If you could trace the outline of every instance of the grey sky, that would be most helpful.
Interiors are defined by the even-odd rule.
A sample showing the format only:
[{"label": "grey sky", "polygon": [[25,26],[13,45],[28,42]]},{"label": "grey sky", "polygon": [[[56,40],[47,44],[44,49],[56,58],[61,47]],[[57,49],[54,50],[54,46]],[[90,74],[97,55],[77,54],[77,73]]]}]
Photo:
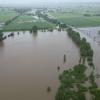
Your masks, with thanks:
[{"label": "grey sky", "polygon": [[29,4],[40,3],[43,2],[41,3],[46,2],[44,3],[51,2],[100,2],[100,0],[0,0],[0,4]]}]

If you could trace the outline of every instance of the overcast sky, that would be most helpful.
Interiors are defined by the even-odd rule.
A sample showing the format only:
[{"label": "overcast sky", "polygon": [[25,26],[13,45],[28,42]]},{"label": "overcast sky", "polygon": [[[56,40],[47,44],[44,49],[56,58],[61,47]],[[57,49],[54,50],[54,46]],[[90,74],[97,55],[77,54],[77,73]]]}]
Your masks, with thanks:
[{"label": "overcast sky", "polygon": [[100,0],[0,0],[0,4],[28,4],[41,3],[41,2],[43,3],[46,2],[44,3],[51,2],[100,2]]}]

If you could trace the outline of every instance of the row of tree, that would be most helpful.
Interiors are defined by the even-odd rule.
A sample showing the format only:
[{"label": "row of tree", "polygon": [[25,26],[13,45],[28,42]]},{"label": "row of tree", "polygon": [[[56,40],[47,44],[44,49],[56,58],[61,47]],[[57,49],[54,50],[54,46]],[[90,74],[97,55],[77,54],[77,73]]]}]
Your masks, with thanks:
[{"label": "row of tree", "polygon": [[80,48],[80,54],[83,59],[83,63],[84,62],[86,58],[87,60],[89,65],[92,66],[93,66],[93,69],[88,78],[88,79],[91,84],[92,85],[88,87],[88,91],[90,92],[92,96],[91,95],[92,99],[93,100],[99,100],[100,98],[100,90],[97,85],[95,81],[94,70],[93,57],[93,51],[91,47],[90,43],[87,42],[85,38],[82,38],[81,40],[79,33],[78,33],[74,31],[70,28],[66,31],[68,31],[68,34],[72,39]]},{"label": "row of tree", "polygon": [[82,38],[81,40],[80,34],[72,29],[73,28],[68,28],[67,30],[68,34],[72,39],[80,48],[80,52],[81,58],[80,63],[83,58],[83,63],[84,63],[86,59],[87,59],[87,60],[90,66],[91,65],[92,67],[93,63],[93,51],[90,45],[91,44],[87,42],[85,38]]},{"label": "row of tree", "polygon": [[67,26],[67,25],[61,22],[56,19],[48,17],[48,15],[43,13],[42,15],[41,11],[38,10],[36,13],[36,14],[39,18],[43,18],[45,20],[54,24],[59,25],[59,28],[66,28]]},{"label": "row of tree", "polygon": [[7,25],[11,23],[13,21],[19,17],[19,15],[18,15],[13,18],[5,22],[5,25]]},{"label": "row of tree", "polygon": [[[85,66],[83,62],[82,64],[79,64],[73,67],[73,69],[65,70],[63,72],[59,77],[59,79],[61,83],[61,84],[58,90],[56,95],[55,100],[86,100],[86,98],[85,94],[88,92],[90,93],[91,99],[92,100],[99,100],[100,98],[100,88],[99,90],[95,81],[94,70],[94,68],[92,71],[89,76],[86,76],[85,72],[88,67]],[[79,33],[74,31],[72,28],[68,28],[67,30],[68,34],[77,45],[78,47],[79,45],[80,51],[80,55],[83,60],[84,63],[85,60],[83,59],[87,59],[88,62],[93,62],[93,51],[90,45],[86,40],[85,38],[81,38]],[[89,86],[85,86],[85,84],[87,81],[91,83]],[[91,67],[91,64],[90,65]]]}]

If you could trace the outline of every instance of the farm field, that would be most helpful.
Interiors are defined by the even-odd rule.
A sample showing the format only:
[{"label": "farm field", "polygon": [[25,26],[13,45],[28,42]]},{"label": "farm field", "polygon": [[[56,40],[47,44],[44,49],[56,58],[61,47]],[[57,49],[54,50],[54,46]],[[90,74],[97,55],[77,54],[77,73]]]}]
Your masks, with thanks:
[{"label": "farm field", "polygon": [[15,20],[6,26],[4,27],[4,31],[11,31],[24,30],[30,30],[34,25],[38,27],[40,29],[45,29],[43,28],[50,29],[55,27],[55,25],[46,21],[42,19],[37,19],[35,15],[35,17],[33,16],[26,15],[22,15],[20,16]]},{"label": "farm field", "polygon": [[75,27],[89,27],[92,26],[90,27],[94,26],[92,27],[99,26],[100,26],[100,16],[91,16],[89,17],[81,15],[83,14],[77,13],[67,13],[57,12],[54,12],[50,13],[53,17],[59,20],[64,23],[71,25]]},{"label": "farm field", "polygon": [[18,13],[14,11],[0,11],[0,22],[4,23],[9,20],[10,20],[16,16],[18,15]]}]

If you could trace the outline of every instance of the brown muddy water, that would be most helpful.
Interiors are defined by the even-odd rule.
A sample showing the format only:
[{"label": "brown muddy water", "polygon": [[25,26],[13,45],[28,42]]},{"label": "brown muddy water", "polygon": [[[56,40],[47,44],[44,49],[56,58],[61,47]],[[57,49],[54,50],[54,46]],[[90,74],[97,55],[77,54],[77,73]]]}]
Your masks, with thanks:
[{"label": "brown muddy water", "polygon": [[[20,35],[17,34],[17,32],[14,32],[15,35],[16,36],[7,38],[3,43],[0,43],[0,100],[54,100],[57,89],[59,86],[59,82],[58,77],[61,72],[65,69],[69,68],[74,65],[77,64],[78,64],[79,58],[79,51],[78,49],[71,39],[68,37],[66,32],[65,31],[59,32],[55,30],[54,32],[39,32],[36,34],[31,34],[28,32],[22,33],[24,32],[20,32]],[[66,55],[66,60],[67,60],[65,64],[63,62],[63,57],[65,53]],[[51,88],[51,92],[49,93],[47,93],[47,87],[50,86]],[[60,71],[57,70],[57,67],[60,66]],[[4,34],[8,35],[10,32]]]}]

